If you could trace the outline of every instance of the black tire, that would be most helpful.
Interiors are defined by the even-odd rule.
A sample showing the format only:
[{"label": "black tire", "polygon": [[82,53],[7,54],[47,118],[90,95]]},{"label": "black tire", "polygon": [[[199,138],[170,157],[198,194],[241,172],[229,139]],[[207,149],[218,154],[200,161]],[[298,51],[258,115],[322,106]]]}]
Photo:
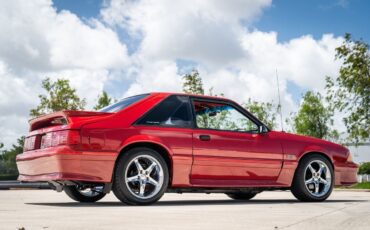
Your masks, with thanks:
[{"label": "black tire", "polygon": [[82,193],[81,192],[76,186],[65,186],[64,189],[65,193],[72,199],[76,201],[86,203],[90,203],[95,202],[102,199],[107,194],[99,192],[93,195],[89,195],[89,196]]},{"label": "black tire", "polygon": [[239,192],[235,193],[226,193],[226,195],[235,200],[249,200],[255,197],[258,194],[255,192]]},{"label": "black tire", "polygon": [[[291,189],[292,194],[299,200],[305,202],[318,202],[326,200],[330,195],[333,189],[334,185],[334,176],[333,167],[330,161],[326,158],[321,155],[317,154],[313,154],[307,156],[302,159],[296,170],[293,180],[292,184]],[[305,183],[306,179],[306,171],[310,164],[315,161],[320,161],[324,163],[329,171],[331,176],[329,182],[330,180],[330,189],[328,185],[326,192],[321,195],[314,196]],[[325,185],[320,185],[323,186]]]},{"label": "black tire", "polygon": [[[156,151],[152,149],[144,147],[138,147],[130,150],[122,154],[118,160],[116,164],[113,180],[113,184],[112,188],[113,192],[118,199],[124,203],[131,205],[148,205],[154,203],[160,199],[166,191],[169,181],[169,171],[166,163],[162,156]],[[134,160],[141,156],[149,156],[153,158],[159,163],[162,170],[163,176],[163,181],[162,185],[158,185],[158,190],[155,194],[153,191],[152,197],[144,198],[140,198],[134,195],[132,191],[126,183],[126,173],[132,166],[128,165]],[[146,165],[143,169],[148,169]]]}]

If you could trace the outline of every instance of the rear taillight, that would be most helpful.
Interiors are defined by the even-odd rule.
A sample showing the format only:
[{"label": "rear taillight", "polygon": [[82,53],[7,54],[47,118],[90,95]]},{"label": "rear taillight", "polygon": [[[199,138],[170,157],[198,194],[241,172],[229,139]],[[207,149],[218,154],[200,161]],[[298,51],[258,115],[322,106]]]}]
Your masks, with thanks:
[{"label": "rear taillight", "polygon": [[27,151],[32,150],[36,148],[36,140],[37,136],[30,136],[32,137],[28,137],[25,139],[24,146],[24,151]]},{"label": "rear taillight", "polygon": [[76,145],[80,143],[80,135],[78,130],[61,130],[63,131],[58,131],[46,133],[45,135],[41,136],[41,140],[40,149],[45,148],[57,146],[62,145]]}]

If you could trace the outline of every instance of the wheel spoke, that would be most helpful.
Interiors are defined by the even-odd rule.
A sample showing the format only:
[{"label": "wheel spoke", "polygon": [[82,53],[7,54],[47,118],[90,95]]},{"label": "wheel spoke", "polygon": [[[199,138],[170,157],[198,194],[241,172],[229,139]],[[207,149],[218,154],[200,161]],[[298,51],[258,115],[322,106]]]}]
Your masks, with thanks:
[{"label": "wheel spoke", "polygon": [[308,167],[310,170],[312,174],[316,173],[315,169],[310,165],[312,164],[308,165]]},{"label": "wheel spoke", "polygon": [[315,183],[315,194],[318,194],[319,192],[319,183]]},{"label": "wheel spoke", "polygon": [[153,163],[145,170],[149,173],[148,174],[149,176],[152,171],[157,165],[155,162],[151,162]]},{"label": "wheel spoke", "polygon": [[148,182],[149,183],[155,186],[158,186],[158,182],[152,178],[150,176]]},{"label": "wheel spoke", "polygon": [[145,182],[144,182],[140,180],[140,187],[139,194],[142,198],[144,196],[145,188],[146,185]]},{"label": "wheel spoke", "polygon": [[139,181],[138,175],[134,175],[136,176],[129,177],[125,180],[128,182],[134,182]]},{"label": "wheel spoke", "polygon": [[137,160],[136,158],[134,162],[138,171],[139,172],[143,170],[142,166],[141,165],[138,160],[138,158]]},{"label": "wheel spoke", "polygon": [[318,175],[321,176],[321,174],[325,171],[326,167],[324,165],[320,165],[320,169],[318,171]]},{"label": "wheel spoke", "polygon": [[325,185],[329,184],[328,183],[327,180],[326,180],[322,178],[320,178],[320,182]]},{"label": "wheel spoke", "polygon": [[314,180],[315,179],[311,178],[305,181],[305,183],[306,185],[314,182]]}]

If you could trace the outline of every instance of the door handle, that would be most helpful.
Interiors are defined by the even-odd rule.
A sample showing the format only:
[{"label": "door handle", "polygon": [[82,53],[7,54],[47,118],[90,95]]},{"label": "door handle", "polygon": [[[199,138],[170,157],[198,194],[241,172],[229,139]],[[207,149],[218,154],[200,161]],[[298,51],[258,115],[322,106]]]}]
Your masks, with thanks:
[{"label": "door handle", "polygon": [[200,135],[199,138],[201,141],[210,141],[211,139],[210,135]]}]

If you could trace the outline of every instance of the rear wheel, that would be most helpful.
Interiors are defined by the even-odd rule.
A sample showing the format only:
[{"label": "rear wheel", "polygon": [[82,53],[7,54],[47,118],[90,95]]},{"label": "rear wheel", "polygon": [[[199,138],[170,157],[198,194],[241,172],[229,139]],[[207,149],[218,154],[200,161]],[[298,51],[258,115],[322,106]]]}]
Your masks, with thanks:
[{"label": "rear wheel", "polygon": [[149,148],[140,147],[132,149],[127,152],[118,160],[115,170],[113,182],[113,191],[117,198],[126,204],[135,205],[146,205],[154,203],[162,197],[167,188],[169,178],[169,174],[167,164],[159,153]]},{"label": "rear wheel", "polygon": [[239,192],[235,193],[226,193],[226,195],[235,200],[249,200],[256,196],[258,194],[255,192]]},{"label": "rear wheel", "polygon": [[106,195],[103,191],[103,186],[98,186],[90,188],[81,188],[78,186],[65,186],[64,189],[65,193],[71,198],[76,201],[89,203],[90,202],[95,202],[101,199]]},{"label": "rear wheel", "polygon": [[330,162],[326,158],[318,154],[314,154],[304,158],[300,163],[296,171],[293,181],[291,190],[293,194],[298,200],[311,202],[318,201],[323,201],[327,199],[330,195],[333,189],[334,181],[333,167]]}]

